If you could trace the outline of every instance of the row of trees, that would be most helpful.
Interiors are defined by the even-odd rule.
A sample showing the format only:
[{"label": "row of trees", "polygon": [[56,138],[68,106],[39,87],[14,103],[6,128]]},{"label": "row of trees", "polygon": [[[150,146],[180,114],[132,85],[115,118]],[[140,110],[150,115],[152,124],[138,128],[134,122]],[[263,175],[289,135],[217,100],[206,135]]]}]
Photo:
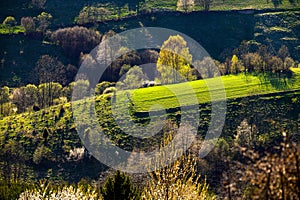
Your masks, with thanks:
[{"label": "row of trees", "polygon": [[228,74],[236,74],[242,72],[249,73],[254,72],[265,73],[267,72],[279,75],[282,73],[288,72],[290,67],[296,67],[296,63],[291,57],[288,49],[285,45],[281,46],[279,50],[276,52],[271,53],[265,45],[261,45],[256,51],[249,51],[249,49],[237,49],[233,51],[234,55],[230,58],[230,57],[225,59],[227,60],[223,63],[216,63],[221,73],[225,75]]},{"label": "row of trees", "polygon": [[[89,81],[81,79],[64,86],[56,82],[52,82],[42,83],[38,85],[30,84],[17,88],[10,88],[6,86],[0,88],[0,116],[8,116],[16,113],[20,113],[28,111],[36,111],[54,105],[65,103],[71,100],[73,94],[73,98],[79,98],[87,94],[91,90]],[[93,89],[96,95],[107,93],[108,89],[114,87],[116,83],[104,81],[100,83]],[[78,88],[81,88],[80,93],[72,93],[75,86]]]}]

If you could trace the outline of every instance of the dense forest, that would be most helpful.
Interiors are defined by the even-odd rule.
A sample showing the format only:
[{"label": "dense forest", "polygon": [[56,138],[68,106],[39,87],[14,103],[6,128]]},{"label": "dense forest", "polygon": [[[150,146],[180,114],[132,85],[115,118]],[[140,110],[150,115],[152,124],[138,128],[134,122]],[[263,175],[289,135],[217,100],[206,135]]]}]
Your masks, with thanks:
[{"label": "dense forest", "polygon": [[[85,1],[73,0],[13,0],[0,2],[0,63],[0,199],[182,199],[300,199],[300,152],[299,148],[300,78],[300,3],[296,0],[247,0],[141,0],[125,1],[89,0]],[[130,39],[122,35],[123,31],[140,30],[151,44],[156,42],[156,36],[149,27],[157,27],[176,31],[181,34],[168,35],[156,48],[130,50]],[[187,35],[204,48],[203,52],[194,52],[195,47],[190,44]],[[97,74],[97,68],[108,65],[97,80],[91,80],[91,75]],[[148,159],[149,153],[153,153],[155,160]],[[81,68],[87,68],[87,72],[83,73]],[[138,36],[134,42],[140,42]],[[141,162],[144,170],[140,170]]]}]

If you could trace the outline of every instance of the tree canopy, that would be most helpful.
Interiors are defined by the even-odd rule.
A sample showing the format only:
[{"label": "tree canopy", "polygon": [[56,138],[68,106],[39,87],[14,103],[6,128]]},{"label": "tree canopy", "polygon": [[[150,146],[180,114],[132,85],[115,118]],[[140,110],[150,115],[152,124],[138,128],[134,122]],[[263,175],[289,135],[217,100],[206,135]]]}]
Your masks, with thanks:
[{"label": "tree canopy", "polygon": [[191,69],[190,65],[192,61],[192,56],[189,52],[186,41],[179,35],[171,36],[170,35],[169,39],[164,42],[162,46],[160,51],[159,56],[157,63],[157,69],[161,76],[160,83],[172,83],[181,82],[185,80],[193,80],[194,77],[191,74]]}]

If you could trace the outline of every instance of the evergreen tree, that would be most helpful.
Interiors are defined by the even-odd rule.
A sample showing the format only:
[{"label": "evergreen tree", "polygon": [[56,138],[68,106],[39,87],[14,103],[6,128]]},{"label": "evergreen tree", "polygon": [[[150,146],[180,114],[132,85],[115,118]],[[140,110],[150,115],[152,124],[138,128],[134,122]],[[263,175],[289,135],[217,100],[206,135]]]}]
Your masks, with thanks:
[{"label": "evergreen tree", "polygon": [[104,185],[101,189],[100,192],[102,195],[104,200],[125,200],[140,199],[140,195],[136,188],[133,187],[130,177],[119,171],[117,171],[114,176],[115,177],[109,177],[105,184]]}]

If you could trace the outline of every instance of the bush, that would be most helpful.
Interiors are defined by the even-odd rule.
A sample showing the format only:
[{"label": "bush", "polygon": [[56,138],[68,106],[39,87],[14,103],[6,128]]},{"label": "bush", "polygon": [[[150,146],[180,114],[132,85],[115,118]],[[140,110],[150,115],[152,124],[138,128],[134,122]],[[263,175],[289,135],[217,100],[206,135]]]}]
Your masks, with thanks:
[{"label": "bush", "polygon": [[109,177],[102,188],[101,187],[100,192],[102,195],[104,200],[125,200],[140,199],[140,195],[136,188],[134,188],[130,179],[131,178],[119,171],[117,171],[114,176],[115,177]]},{"label": "bush", "polygon": [[5,182],[0,182],[0,199],[3,200],[8,200],[17,199],[22,192],[26,190],[29,186],[28,184],[17,182],[19,183],[15,183],[9,182],[11,183]]},{"label": "bush", "polygon": [[99,95],[104,93],[104,92],[107,88],[115,86],[115,83],[106,81],[104,81],[96,85],[95,92],[96,95]]},{"label": "bush", "polygon": [[15,26],[17,23],[14,17],[12,16],[8,16],[8,18],[7,16],[3,22],[3,25],[11,26]]},{"label": "bush", "polygon": [[39,25],[37,28],[38,31],[44,33],[46,31],[50,24],[50,20],[52,19],[52,15],[49,13],[44,12],[40,13],[36,18],[35,16],[35,20],[39,21],[38,22],[38,26]]},{"label": "bush", "polygon": [[24,192],[19,196],[19,200],[45,200],[43,199],[52,200],[58,200],[56,199],[65,200],[89,200],[102,199],[94,189],[90,186],[86,187],[82,185],[72,186],[66,186],[59,188],[56,187],[45,181],[40,181],[40,183],[36,185],[34,189],[30,190],[27,190]]},{"label": "bush", "polygon": [[33,162],[36,164],[40,164],[44,158],[45,159],[46,159],[50,157],[51,151],[51,150],[43,145],[42,145],[38,147],[37,147],[33,155]]},{"label": "bush", "polygon": [[103,92],[103,94],[114,93],[116,92],[116,88],[114,87],[110,87],[106,88]]},{"label": "bush", "polygon": [[25,29],[25,33],[27,34],[32,33],[35,31],[35,23],[32,17],[22,17],[21,20],[21,26]]},{"label": "bush", "polygon": [[183,199],[187,200],[202,199],[212,200],[217,198],[209,192],[209,187],[206,181],[199,183],[200,177],[196,171],[196,161],[190,156],[184,157],[183,155],[181,158],[169,166],[161,170],[156,171],[151,174],[152,178],[144,190],[142,195],[142,199]]}]

